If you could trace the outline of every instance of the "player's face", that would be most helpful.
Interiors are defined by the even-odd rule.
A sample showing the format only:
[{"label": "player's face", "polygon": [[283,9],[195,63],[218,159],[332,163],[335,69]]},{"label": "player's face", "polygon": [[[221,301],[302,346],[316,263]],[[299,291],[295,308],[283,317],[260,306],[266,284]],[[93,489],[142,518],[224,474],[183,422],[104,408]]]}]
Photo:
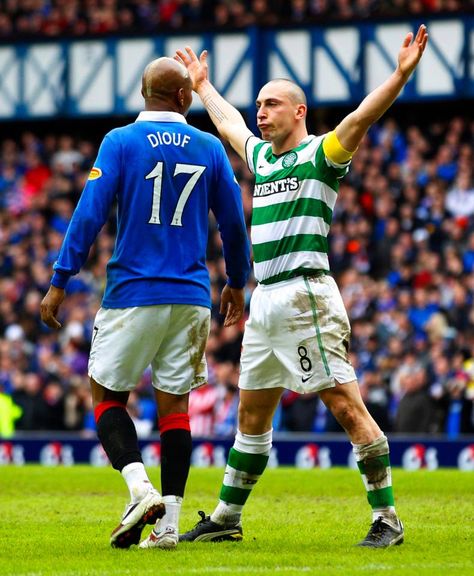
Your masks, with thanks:
[{"label": "player's face", "polygon": [[297,122],[298,114],[298,105],[291,100],[284,85],[285,84],[271,83],[264,86],[260,91],[256,101],[257,113],[257,125],[262,135],[263,139],[271,142],[283,140],[293,131]]}]

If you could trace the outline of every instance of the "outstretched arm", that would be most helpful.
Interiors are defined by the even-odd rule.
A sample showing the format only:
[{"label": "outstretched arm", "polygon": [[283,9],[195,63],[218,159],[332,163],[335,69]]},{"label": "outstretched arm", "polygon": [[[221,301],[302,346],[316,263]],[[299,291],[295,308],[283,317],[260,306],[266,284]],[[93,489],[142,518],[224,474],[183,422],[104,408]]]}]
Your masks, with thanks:
[{"label": "outstretched arm", "polygon": [[428,40],[428,34],[425,26],[421,25],[413,40],[413,33],[409,33],[405,38],[398,56],[398,66],[391,76],[383,83],[369,94],[365,98],[354,112],[345,117],[335,130],[338,139],[343,148],[348,151],[354,151],[358,146],[372,124],[380,118],[395,100],[408,80],[421,59]]},{"label": "outstretched arm", "polygon": [[175,58],[186,66],[193,83],[193,89],[200,97],[211,119],[222,137],[229,142],[234,149],[245,162],[245,145],[249,137],[253,135],[246,125],[244,120],[239,111],[223,98],[211,83],[208,78],[207,51],[202,52],[199,59],[192,49],[187,46],[184,51],[177,50]]}]

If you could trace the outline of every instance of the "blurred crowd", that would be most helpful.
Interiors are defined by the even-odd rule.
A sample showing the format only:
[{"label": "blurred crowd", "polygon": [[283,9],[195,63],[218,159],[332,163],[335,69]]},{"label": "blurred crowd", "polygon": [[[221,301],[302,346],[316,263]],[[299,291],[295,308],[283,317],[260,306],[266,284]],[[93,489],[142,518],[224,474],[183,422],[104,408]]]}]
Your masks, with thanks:
[{"label": "blurred crowd", "polygon": [[36,36],[45,37],[120,34],[146,34],[158,31],[178,29],[193,30],[208,28],[241,28],[254,25],[265,26],[299,25],[332,21],[348,21],[353,19],[411,17],[447,14],[471,11],[474,5],[473,0],[170,0],[0,0],[0,39],[22,36]]},{"label": "blurred crowd", "polygon": [[[405,124],[391,116],[374,125],[353,159],[351,169],[341,185],[330,237],[330,262],[352,322],[351,356],[367,406],[384,431],[406,433],[445,433],[452,437],[474,431],[474,193],[473,176],[474,122],[465,115],[453,115],[449,120],[431,120],[424,125]],[[113,213],[99,236],[84,270],[68,283],[68,297],[61,310],[62,331],[53,332],[41,324],[39,304],[48,287],[52,268],[71,215],[96,155],[96,143],[64,134],[37,135],[26,131],[18,138],[0,140],[0,435],[8,435],[8,422],[20,430],[74,430],[86,435],[95,433],[87,376],[87,361],[93,321],[103,291],[105,266],[113,250],[115,225]],[[212,284],[212,325],[207,351],[209,383],[190,394],[191,427],[195,435],[231,436],[235,429],[238,400],[238,373],[243,324],[224,329],[219,311],[219,296],[226,279],[219,235],[211,216],[208,261]],[[315,394],[302,396],[286,392],[274,420],[276,431],[336,432],[341,430]],[[149,372],[145,372],[136,391],[131,394],[129,408],[141,437],[156,430],[156,417]],[[252,178],[244,163],[229,150],[231,161],[241,187],[247,221],[250,227]],[[252,278],[247,285],[247,310],[255,283]],[[319,133],[333,127],[322,124],[309,127]]]}]

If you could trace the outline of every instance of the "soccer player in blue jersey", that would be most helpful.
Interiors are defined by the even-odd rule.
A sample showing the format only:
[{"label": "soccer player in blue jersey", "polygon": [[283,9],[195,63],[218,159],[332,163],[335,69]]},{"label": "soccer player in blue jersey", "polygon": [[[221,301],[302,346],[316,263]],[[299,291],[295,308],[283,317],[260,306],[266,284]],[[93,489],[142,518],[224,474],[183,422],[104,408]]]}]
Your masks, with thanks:
[{"label": "soccer player in blue jersey", "polygon": [[230,451],[217,507],[209,517],[201,511],[201,521],[180,539],[186,541],[238,540],[242,538],[241,515],[249,494],[266,467],[272,444],[272,418],[285,387],[300,393],[316,392],[349,435],[372,510],[372,525],[361,546],[383,548],[403,543],[404,530],[395,510],[387,439],[364,405],[353,368],[348,358],[350,325],[338,287],[329,273],[328,246],[327,240],[340,181],[348,170],[352,156],[370,127],[393,103],[422,57],[428,38],[426,27],[421,25],[416,35],[407,34],[400,49],[397,68],[387,80],[369,94],[354,112],[345,117],[333,131],[321,136],[309,135],[306,126],[307,100],[300,87],[285,79],[273,80],[264,85],[257,97],[257,123],[263,138],[256,138],[247,127],[240,113],[219,94],[208,80],[206,52],[199,59],[190,48],[177,52],[177,58],[186,65],[193,79],[193,85],[222,137],[227,139],[255,175],[251,234],[255,274],[258,284],[253,294],[244,335],[241,360],[239,422],[234,444]]},{"label": "soccer player in blue jersey", "polygon": [[[210,323],[210,281],[206,263],[209,210],[213,212],[219,225],[228,279],[221,296],[221,308],[225,325],[232,325],[242,317],[244,306],[244,288],[250,268],[249,249],[240,191],[222,144],[217,138],[188,125],[184,117],[192,101],[192,82],[185,67],[171,58],[160,58],[147,65],[141,84],[146,107],[134,123],[111,131],[105,136],[81,197],[72,217],[56,262],[50,288],[41,304],[41,319],[53,329],[61,328],[57,316],[69,278],[79,272],[97,235],[106,221],[115,202],[117,206],[117,233],[114,252],[107,266],[107,281],[101,307],[95,319],[89,362],[89,372],[98,437],[113,467],[120,471],[129,489],[131,500],[110,539],[112,547],[125,548],[138,543],[145,524],[156,524],[150,535],[139,546],[143,548],[174,548],[178,541],[178,521],[190,464],[191,436],[187,409],[190,389],[206,382],[207,370],[204,354]],[[161,495],[151,484],[141,458],[135,427],[126,409],[128,396],[149,364],[151,369],[158,411],[161,446]]]}]

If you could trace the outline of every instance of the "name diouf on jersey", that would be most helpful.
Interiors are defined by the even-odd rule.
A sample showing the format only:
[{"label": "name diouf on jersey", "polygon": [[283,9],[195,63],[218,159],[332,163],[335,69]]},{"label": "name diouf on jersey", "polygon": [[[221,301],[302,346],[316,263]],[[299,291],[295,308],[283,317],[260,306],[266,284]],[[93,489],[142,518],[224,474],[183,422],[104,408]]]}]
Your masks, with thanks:
[{"label": "name diouf on jersey", "polygon": [[299,186],[299,181],[297,177],[288,177],[286,178],[270,182],[259,184],[255,184],[254,189],[254,196],[263,196],[270,195],[275,193],[288,192],[297,190]]},{"label": "name diouf on jersey", "polygon": [[172,145],[176,146],[183,147],[189,142],[191,138],[189,135],[180,133],[161,132],[157,131],[157,132],[148,134],[147,137],[152,147],[154,148],[161,145]]}]

